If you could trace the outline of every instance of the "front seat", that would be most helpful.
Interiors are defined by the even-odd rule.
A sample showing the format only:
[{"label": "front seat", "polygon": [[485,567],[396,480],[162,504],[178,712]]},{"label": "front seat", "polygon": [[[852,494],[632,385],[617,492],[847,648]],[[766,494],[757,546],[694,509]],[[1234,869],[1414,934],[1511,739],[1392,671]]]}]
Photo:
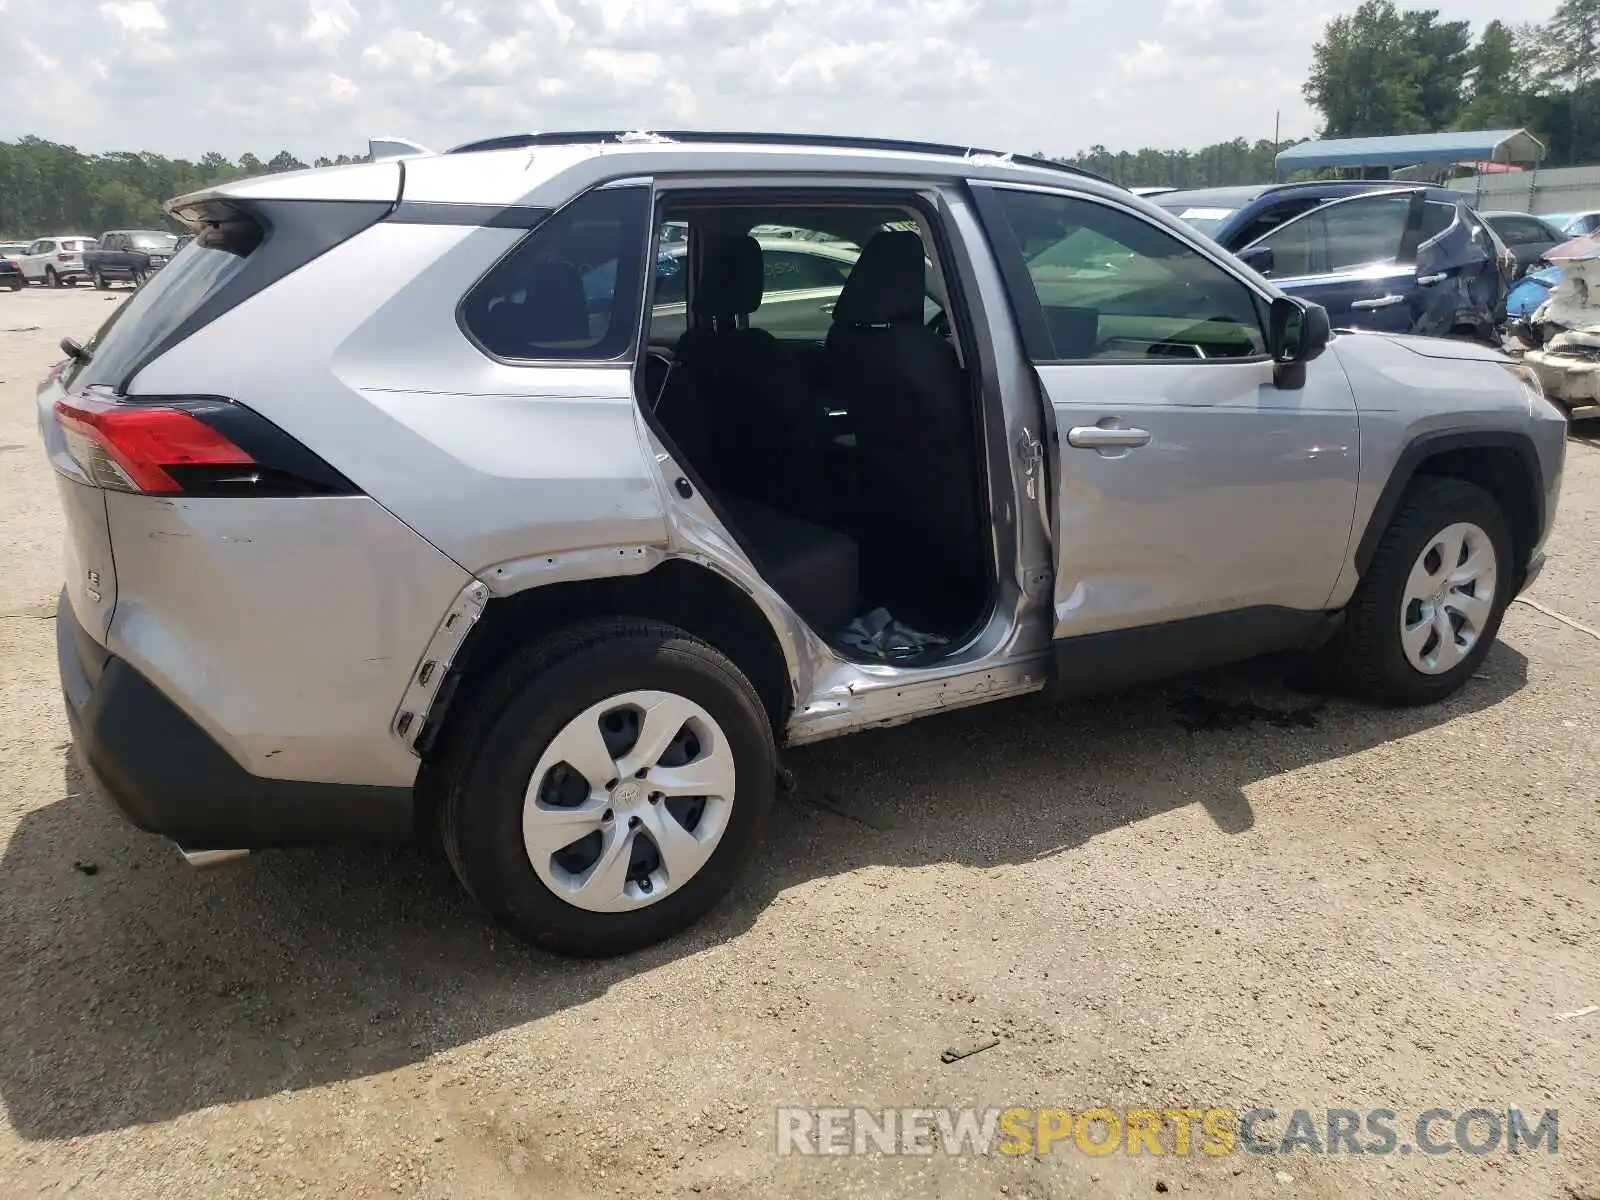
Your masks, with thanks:
[{"label": "front seat", "polygon": [[915,232],[887,231],[873,235],[843,286],[825,348],[825,365],[835,394],[851,416],[856,435],[860,472],[858,512],[851,526],[861,548],[863,583],[870,601],[894,604],[897,616],[932,607],[975,619],[985,591],[983,568],[985,540],[980,536],[976,429],[971,389],[952,344],[924,326],[926,268],[922,241]]},{"label": "front seat", "polygon": [[798,364],[769,332],[748,326],[748,318],[761,304],[763,289],[762,251],[755,238],[744,236],[714,240],[705,250],[692,298],[696,325],[683,335],[676,346],[676,388],[690,391],[702,460],[693,463],[714,490],[760,502],[779,511],[827,524],[832,496],[828,418],[821,400],[811,394]]}]

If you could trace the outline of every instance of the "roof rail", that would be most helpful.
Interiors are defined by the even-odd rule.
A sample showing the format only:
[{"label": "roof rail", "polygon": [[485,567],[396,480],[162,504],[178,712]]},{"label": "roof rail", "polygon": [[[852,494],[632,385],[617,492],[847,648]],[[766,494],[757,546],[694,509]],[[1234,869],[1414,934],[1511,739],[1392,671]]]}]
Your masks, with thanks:
[{"label": "roof rail", "polygon": [[964,158],[991,157],[1016,165],[1056,171],[1107,182],[1102,175],[1054,160],[959,145],[908,140],[828,134],[746,132],[736,131],[612,131],[553,131],[506,135],[464,143],[445,152],[451,154],[532,147],[595,144],[633,144],[666,143],[780,145],[917,153]]}]

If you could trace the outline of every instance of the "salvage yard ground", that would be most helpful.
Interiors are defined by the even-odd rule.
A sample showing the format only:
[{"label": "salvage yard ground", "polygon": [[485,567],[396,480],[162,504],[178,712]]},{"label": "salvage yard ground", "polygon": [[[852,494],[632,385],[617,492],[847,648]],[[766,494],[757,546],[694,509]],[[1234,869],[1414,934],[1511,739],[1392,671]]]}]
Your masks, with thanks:
[{"label": "salvage yard ground", "polygon": [[[576,1197],[1115,1197],[1184,1191],[1216,1197],[1600,1197],[1600,1012],[1569,1017],[1600,1002],[1600,445],[1572,443],[1560,521],[1534,607],[1516,604],[1480,677],[1444,707],[1396,713],[1295,694],[1259,665],[1079,706],[1004,703],[790,753],[800,793],[781,804],[763,856],[731,900],[686,937],[626,960],[578,964],[535,955],[494,930],[465,902],[445,866],[407,848],[272,852],[202,875],[109,812],[72,766],[56,682],[52,614],[60,576],[60,513],[34,424],[33,391],[63,335],[87,336],[123,294],[32,290],[0,299],[0,1198],[257,1196]],[[1356,1108],[1560,1110],[1557,1154],[1337,1157],[1086,1156],[1068,1140],[1047,1157],[784,1159],[774,1153],[774,1107],[779,1105]],[[992,1049],[946,1064],[942,1050],[993,1042]]]}]

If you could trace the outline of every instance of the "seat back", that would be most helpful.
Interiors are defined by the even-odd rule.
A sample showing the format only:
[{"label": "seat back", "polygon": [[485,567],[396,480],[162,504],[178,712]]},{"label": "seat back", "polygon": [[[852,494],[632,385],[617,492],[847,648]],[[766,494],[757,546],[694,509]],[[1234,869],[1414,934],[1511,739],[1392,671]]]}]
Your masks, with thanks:
[{"label": "seat back", "polygon": [[983,544],[979,534],[977,439],[971,390],[953,345],[923,325],[927,270],[921,238],[913,232],[880,232],[867,243],[840,296],[825,350],[827,371],[834,392],[852,417],[860,460],[860,515],[854,526],[866,572],[910,571],[920,578],[949,571],[965,580],[976,567]]},{"label": "seat back", "polygon": [[816,485],[829,434],[825,408],[810,391],[796,362],[776,339],[764,330],[749,328],[746,319],[759,308],[763,293],[762,252],[755,238],[739,237],[715,240],[704,252],[692,299],[699,324],[682,335],[675,350],[679,365],[675,387],[693,392],[693,401],[673,400],[680,412],[692,411],[701,427],[687,439],[704,447],[705,464],[695,464],[712,486],[810,519],[818,515],[806,501]]}]

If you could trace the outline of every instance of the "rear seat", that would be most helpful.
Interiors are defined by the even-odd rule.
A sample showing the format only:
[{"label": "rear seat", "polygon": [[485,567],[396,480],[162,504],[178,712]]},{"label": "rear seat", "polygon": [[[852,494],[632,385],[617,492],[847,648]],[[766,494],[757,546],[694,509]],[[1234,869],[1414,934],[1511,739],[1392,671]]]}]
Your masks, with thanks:
[{"label": "rear seat", "polygon": [[818,632],[831,637],[855,618],[859,587],[858,545],[845,534],[774,511],[764,505],[737,497],[725,496],[717,498],[764,579]]}]

